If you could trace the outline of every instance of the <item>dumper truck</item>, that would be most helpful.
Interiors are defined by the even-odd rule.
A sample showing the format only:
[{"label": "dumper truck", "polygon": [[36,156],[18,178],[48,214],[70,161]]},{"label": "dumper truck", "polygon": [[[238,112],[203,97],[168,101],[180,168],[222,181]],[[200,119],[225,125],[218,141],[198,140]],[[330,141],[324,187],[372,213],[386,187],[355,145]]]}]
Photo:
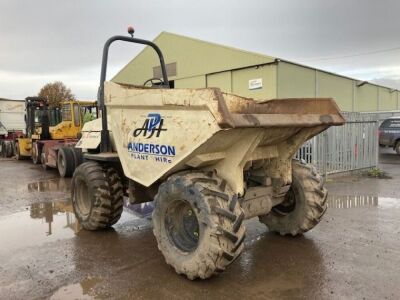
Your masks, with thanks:
[{"label": "dumper truck", "polygon": [[[307,232],[319,223],[327,208],[327,191],[323,185],[323,179],[312,165],[292,158],[303,143],[331,126],[342,125],[345,121],[334,101],[328,98],[286,99],[258,101],[222,92],[219,88],[185,89],[170,89],[163,56],[156,44],[146,40],[135,38],[131,36],[113,36],[104,45],[98,104],[102,115],[100,119],[85,124],[81,138],[77,145],[84,153],[85,162],[74,171],[72,182],[72,201],[75,214],[82,227],[87,230],[100,230],[114,225],[120,218],[125,195],[131,203],[154,201],[154,210],[152,216],[153,230],[158,246],[166,261],[177,273],[186,275],[189,279],[206,278],[224,271],[242,253],[246,231],[244,220],[256,217],[268,227],[269,231],[294,236]],[[115,41],[122,41],[150,46],[158,56],[163,76],[152,86],[142,86],[105,82],[109,47]]]}]

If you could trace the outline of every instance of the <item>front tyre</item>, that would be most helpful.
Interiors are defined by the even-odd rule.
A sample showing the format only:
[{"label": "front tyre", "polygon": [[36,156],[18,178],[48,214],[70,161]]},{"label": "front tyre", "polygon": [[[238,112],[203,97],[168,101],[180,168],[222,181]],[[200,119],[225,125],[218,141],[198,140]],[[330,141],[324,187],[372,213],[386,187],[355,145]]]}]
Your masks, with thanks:
[{"label": "front tyre", "polygon": [[81,164],[74,173],[72,181],[72,202],[75,214],[82,227],[87,230],[97,230],[107,228],[112,226],[120,219],[123,208],[123,188],[119,174],[114,168],[110,167],[92,161]]},{"label": "front tyre", "polygon": [[153,214],[153,231],[158,243],[158,247],[163,254],[167,263],[173,267],[178,274],[184,274],[190,279],[200,278],[204,279],[221,272],[239,256],[242,251],[245,234],[245,228],[243,224],[244,214],[236,196],[223,180],[219,178],[214,174],[207,174],[197,171],[174,175],[161,185],[155,199],[155,208]]},{"label": "front tyre", "polygon": [[292,182],[291,187],[285,197],[283,202],[273,207],[270,213],[259,218],[261,222],[267,225],[270,231],[279,233],[282,235],[290,235],[295,236],[306,232],[313,228],[319,223],[327,208],[327,192],[323,185],[323,180],[314,167],[304,162],[294,160],[292,164]]}]

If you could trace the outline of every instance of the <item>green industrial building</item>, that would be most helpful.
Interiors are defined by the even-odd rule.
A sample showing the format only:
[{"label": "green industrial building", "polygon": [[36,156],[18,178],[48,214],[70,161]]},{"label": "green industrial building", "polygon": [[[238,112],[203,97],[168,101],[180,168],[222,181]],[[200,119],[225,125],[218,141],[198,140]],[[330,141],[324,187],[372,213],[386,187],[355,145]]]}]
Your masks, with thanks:
[{"label": "green industrial building", "polygon": [[[166,32],[162,32],[154,41],[162,50],[167,66],[167,71],[171,86],[177,88],[194,88],[219,87],[222,91],[256,99],[320,97],[333,97],[343,111],[367,112],[384,111],[395,111],[400,109],[399,91],[394,89],[347,77],[287,61],[282,59],[245,51]],[[152,48],[145,48],[126,66],[113,78],[114,82],[142,85],[146,80],[154,77],[158,78],[162,77],[158,59]]]}]

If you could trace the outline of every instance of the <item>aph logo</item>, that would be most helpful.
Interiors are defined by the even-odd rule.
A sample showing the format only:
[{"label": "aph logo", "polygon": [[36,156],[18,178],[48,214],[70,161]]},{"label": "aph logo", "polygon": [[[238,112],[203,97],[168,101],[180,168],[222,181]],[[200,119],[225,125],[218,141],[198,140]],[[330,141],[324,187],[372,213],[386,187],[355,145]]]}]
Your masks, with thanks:
[{"label": "aph logo", "polygon": [[163,125],[164,119],[162,119],[160,114],[156,113],[149,113],[142,127],[138,128],[133,131],[133,136],[136,137],[143,135],[144,137],[151,138],[156,132],[156,137],[160,136],[161,131],[167,131],[167,129],[163,128]]}]

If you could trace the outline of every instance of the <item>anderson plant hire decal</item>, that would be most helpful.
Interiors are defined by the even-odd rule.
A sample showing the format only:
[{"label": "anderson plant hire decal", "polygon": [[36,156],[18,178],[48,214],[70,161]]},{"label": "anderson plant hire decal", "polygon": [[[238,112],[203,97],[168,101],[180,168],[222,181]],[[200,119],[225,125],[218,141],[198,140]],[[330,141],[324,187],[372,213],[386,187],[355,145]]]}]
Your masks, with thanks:
[{"label": "anderson plant hire decal", "polygon": [[140,160],[148,160],[153,159],[157,162],[166,163],[171,163],[173,158],[176,154],[176,150],[175,146],[164,144],[152,143],[141,142],[135,141],[135,138],[144,138],[148,139],[153,138],[159,138],[162,132],[167,131],[167,129],[163,127],[164,125],[164,120],[159,113],[149,113],[146,118],[142,126],[142,127],[134,129],[132,133],[134,140],[128,143],[128,151],[133,159]]}]

